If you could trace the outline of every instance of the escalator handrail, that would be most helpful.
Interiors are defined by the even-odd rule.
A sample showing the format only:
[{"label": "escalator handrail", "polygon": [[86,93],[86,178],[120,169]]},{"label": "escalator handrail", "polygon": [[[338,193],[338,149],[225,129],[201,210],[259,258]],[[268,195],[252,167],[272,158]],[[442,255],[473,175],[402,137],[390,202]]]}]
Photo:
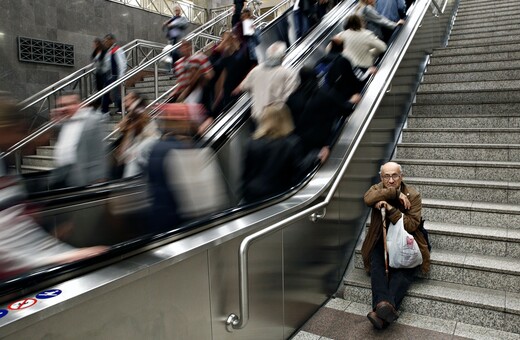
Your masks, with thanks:
[{"label": "escalator handrail", "polygon": [[[393,77],[424,17],[432,0],[422,0],[420,8],[417,3],[414,13],[419,13],[406,22],[399,35],[393,45],[398,55],[395,59],[389,60],[387,67],[382,67],[375,76],[373,83],[382,85],[369,89],[357,107],[352,116],[356,115],[361,121],[357,122],[359,126],[352,135],[352,141],[343,160],[327,185],[328,191],[324,200],[308,207],[303,210],[252,234],[242,240],[239,250],[239,314],[231,313],[226,320],[226,326],[229,331],[244,328],[249,320],[249,307],[248,252],[249,248],[255,241],[287,226],[298,219],[311,214],[316,219],[325,217],[327,207],[336,193],[338,188],[359,144],[378,108]],[[322,214],[316,214],[320,209],[324,209]],[[387,55],[393,52],[387,51]]]}]

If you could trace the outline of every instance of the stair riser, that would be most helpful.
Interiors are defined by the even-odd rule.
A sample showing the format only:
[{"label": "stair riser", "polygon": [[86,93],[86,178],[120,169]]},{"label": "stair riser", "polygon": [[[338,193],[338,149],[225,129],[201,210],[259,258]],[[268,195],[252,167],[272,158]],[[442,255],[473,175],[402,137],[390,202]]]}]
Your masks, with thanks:
[{"label": "stair riser", "polygon": [[432,245],[432,249],[440,249],[452,251],[455,249],[460,252],[474,254],[479,254],[493,256],[515,258],[520,258],[520,243],[516,242],[511,242],[496,240],[483,239],[459,236],[451,235],[436,234],[430,231],[430,241]]},{"label": "stair riser", "polygon": [[512,29],[509,31],[502,29],[493,31],[494,30],[476,31],[471,32],[455,34],[450,36],[450,43],[455,42],[462,40],[469,39],[494,39],[499,41],[504,38],[509,38],[511,34],[517,36],[518,41],[518,34],[520,34],[520,29]]},{"label": "stair riser", "polygon": [[464,104],[441,105],[437,104],[423,105],[414,105],[412,109],[412,114],[416,116],[433,115],[444,115],[452,117],[456,115],[477,115],[481,114],[486,115],[505,115],[520,116],[520,103],[512,103],[480,104],[470,104],[472,103]]},{"label": "stair riser", "polygon": [[496,70],[498,71],[472,72],[473,73],[466,72],[446,74],[426,74],[424,78],[424,83],[437,83],[460,82],[472,82],[493,81],[516,80],[520,79],[520,70]]},{"label": "stair riser", "polygon": [[477,210],[461,210],[453,209],[449,206],[432,206],[428,204],[423,204],[423,218],[430,221],[467,225],[478,225],[484,227],[492,227],[503,228],[507,227],[516,229],[520,229],[520,215],[497,212],[493,212]]},{"label": "stair riser", "polygon": [[431,59],[435,59],[438,57],[461,56],[469,55],[498,53],[515,52],[520,51],[520,43],[512,44],[480,46],[472,46],[456,48],[439,48],[435,49],[432,55]]},{"label": "stair riser", "polygon": [[510,204],[520,204],[520,188],[508,188],[472,187],[450,184],[422,184],[414,182],[410,182],[421,194],[422,198],[470,201],[475,201],[499,203]]},{"label": "stair riser", "polygon": [[466,149],[462,148],[448,148],[444,147],[440,148],[430,147],[415,147],[399,145],[396,152],[396,158],[405,159],[419,159],[436,160],[440,159],[447,160],[485,161],[498,161],[503,162],[507,161],[516,162],[520,162],[520,149],[511,149],[505,148],[501,149],[493,148]]},{"label": "stair riser", "polygon": [[[148,93],[153,93],[155,92],[155,88],[152,86],[148,86],[146,87],[140,87],[135,89],[139,94]],[[162,93],[170,89],[171,89],[172,86],[159,86],[158,88],[158,92],[161,93]]]},{"label": "stair riser", "polygon": [[408,118],[408,127],[411,128],[476,128],[476,127],[485,129],[488,128],[520,128],[520,117],[458,117],[454,118],[446,117],[418,117],[414,116]]},{"label": "stair riser", "polygon": [[403,142],[424,143],[466,143],[489,144],[517,144],[520,140],[520,131],[458,131],[412,131],[406,128],[403,133]]},{"label": "stair riser", "polygon": [[[430,267],[430,272],[426,275],[419,272],[418,271],[417,276],[422,278],[459,284],[463,284],[471,286],[483,288],[504,290],[510,292],[516,292],[520,290],[520,276],[506,273],[500,273],[468,268],[441,263],[437,263],[433,260]],[[359,269],[364,269],[361,253],[356,251],[355,258],[355,267]]]},{"label": "stair riser", "polygon": [[508,20],[500,20],[500,25],[498,26],[496,22],[484,22],[472,24],[467,23],[462,26],[452,30],[451,35],[452,37],[461,34],[465,34],[477,32],[496,32],[506,30],[520,30],[520,24],[518,24],[518,17],[516,20],[512,20],[509,16]]},{"label": "stair riser", "polygon": [[452,93],[443,91],[442,93],[430,92],[419,92],[416,97],[416,103],[421,104],[437,104],[441,103],[446,104],[461,104],[466,103],[471,104],[484,103],[488,104],[493,103],[503,103],[512,102],[516,103],[520,102],[520,90],[510,91],[505,90],[466,92]]},{"label": "stair riser", "polygon": [[[453,303],[433,300],[421,297],[411,296],[407,296],[403,301],[400,309],[407,312],[449,320],[459,321],[464,323],[477,325],[510,332],[520,332],[520,316],[502,312]],[[350,301],[367,304],[371,305],[371,292],[370,288],[353,286],[345,286],[344,298]]]},{"label": "stair riser", "polygon": [[520,90],[520,80],[500,80],[489,82],[490,81],[474,82],[464,82],[433,84],[424,83],[420,85],[419,91],[422,93],[429,92],[444,92],[467,91],[481,91],[485,90],[490,91],[513,90]]},{"label": "stair riser", "polygon": [[451,47],[458,46],[481,45],[487,44],[504,43],[508,42],[515,43],[520,39],[518,36],[510,36],[504,35],[504,36],[484,38],[480,38],[472,39],[467,38],[454,40],[450,40],[448,46]]},{"label": "stair riser", "polygon": [[392,131],[386,130],[380,131],[368,130],[365,135],[365,141],[378,142],[385,142],[387,141],[394,136],[394,132]]},{"label": "stair riser", "polygon": [[53,149],[43,148],[45,149],[39,148],[37,148],[37,155],[43,156],[47,156],[52,157],[54,152],[54,150]]},{"label": "stair riser", "polygon": [[[465,22],[472,21],[498,21],[503,18],[508,18],[512,16],[518,16],[520,13],[520,9],[516,6],[512,6],[512,2],[510,6],[498,5],[497,7],[493,6],[493,7],[486,6],[471,8],[473,9],[465,8],[459,9],[456,18],[455,25],[460,28],[461,26],[463,27]],[[486,17],[486,20],[481,19]]]},{"label": "stair riser", "polygon": [[[147,82],[142,81],[144,82],[139,82],[135,84],[135,87],[136,89],[144,87],[149,87],[151,88],[155,86],[155,82],[153,81],[145,81]],[[168,86],[170,87],[174,85],[175,83],[174,81],[170,80],[162,80],[158,82],[158,86]]]},{"label": "stair riser", "polygon": [[[427,70],[427,74],[448,73],[473,72],[476,71],[491,71],[507,69],[517,69],[520,65],[520,60],[513,60],[515,59],[508,60],[492,61],[491,56],[489,61],[485,61],[485,57],[483,61],[484,62],[446,64],[442,65],[438,64],[430,64]],[[472,58],[470,57],[465,59]]]},{"label": "stair riser", "polygon": [[49,160],[45,159],[46,160],[30,158],[28,157],[24,157],[22,163],[25,165],[37,166],[46,167],[50,167],[50,168],[54,167],[54,163],[52,159]]},{"label": "stair riser", "polygon": [[433,164],[432,165],[420,164],[412,164],[404,162],[400,162],[407,176],[412,177],[446,178],[455,179],[477,180],[502,181],[507,181],[520,182],[520,173],[519,169],[513,168],[503,168],[479,166],[480,167],[471,166],[445,165],[441,166]]},{"label": "stair riser", "polygon": [[[175,80],[171,80],[172,75],[162,75],[164,76],[159,76],[158,79],[160,81],[173,81]],[[156,78],[152,76],[150,77],[144,77],[142,81],[145,82],[153,82],[155,79]]]}]

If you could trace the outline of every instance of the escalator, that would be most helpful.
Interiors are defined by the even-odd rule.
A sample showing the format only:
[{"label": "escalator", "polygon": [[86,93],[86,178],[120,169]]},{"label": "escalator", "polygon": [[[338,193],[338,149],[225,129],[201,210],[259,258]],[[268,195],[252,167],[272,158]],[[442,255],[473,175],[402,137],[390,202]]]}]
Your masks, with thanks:
[{"label": "escalator", "polygon": [[[365,92],[364,97],[341,131],[327,163],[298,187],[271,200],[248,207],[232,209],[213,219],[194,222],[160,235],[152,235],[119,243],[108,253],[99,257],[64,266],[42,270],[2,285],[6,316],[0,318],[0,327],[7,338],[34,338],[33,330],[38,326],[42,336],[60,334],[71,337],[89,336],[95,338],[122,337],[217,339],[252,338],[288,338],[335,290],[349,260],[368,211],[362,207],[361,193],[371,184],[380,164],[390,158],[392,147],[398,139],[404,116],[412,102],[420,72],[427,62],[427,51],[441,42],[442,34],[433,40],[430,29],[447,27],[447,19],[431,10],[432,0],[419,0],[402,30],[382,61],[380,69]],[[213,139],[221,141],[217,155],[232,193],[238,184],[242,148],[250,130],[244,114],[249,107],[249,98],[245,95],[238,101],[228,119],[215,129]],[[333,24],[325,21],[288,55],[287,63],[296,68],[306,64],[313,64],[321,56],[328,39],[340,30],[343,18],[352,8],[352,3],[339,4]],[[77,223],[82,223],[84,234],[76,238],[83,241],[86,234],[96,237],[111,224],[103,218],[103,211],[109,209],[110,198],[71,206],[57,207],[49,213],[50,218],[66,214],[75,215]],[[49,299],[37,299],[39,290],[61,292]],[[19,311],[20,301],[31,301],[24,313]],[[133,228],[123,221],[118,221],[117,228]],[[399,79],[399,86],[389,86],[393,79]],[[237,319],[228,313],[239,311]],[[247,282],[237,280],[238,272]],[[115,230],[109,237],[118,238]],[[81,211],[87,205],[90,212]],[[84,324],[86,315],[90,326]]]}]

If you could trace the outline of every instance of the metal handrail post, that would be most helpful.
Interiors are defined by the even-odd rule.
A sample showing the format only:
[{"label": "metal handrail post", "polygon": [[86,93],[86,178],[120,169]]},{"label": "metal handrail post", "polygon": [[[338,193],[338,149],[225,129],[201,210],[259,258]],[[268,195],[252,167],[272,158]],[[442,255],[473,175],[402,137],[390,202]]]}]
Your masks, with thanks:
[{"label": "metal handrail post", "polygon": [[159,96],[158,78],[158,63],[155,63],[154,66],[154,84],[155,94],[155,98],[158,98]]},{"label": "metal handrail post", "polygon": [[22,161],[21,150],[17,150],[15,154],[15,166],[16,172],[17,174],[21,174],[21,165]]}]

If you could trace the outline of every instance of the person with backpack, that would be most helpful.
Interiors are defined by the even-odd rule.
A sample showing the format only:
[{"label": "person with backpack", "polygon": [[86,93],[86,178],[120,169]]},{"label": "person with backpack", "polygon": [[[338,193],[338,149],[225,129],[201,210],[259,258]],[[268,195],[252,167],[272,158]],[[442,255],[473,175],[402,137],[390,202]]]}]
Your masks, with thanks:
[{"label": "person with backpack", "polygon": [[388,19],[377,11],[375,7],[376,0],[360,0],[357,6],[356,10],[356,14],[360,16],[364,20],[367,29],[373,32],[379,39],[384,40],[383,28],[393,31],[397,26],[404,24],[404,20],[402,18],[396,22]]},{"label": "person with backpack", "polygon": [[[116,42],[116,37],[110,33],[104,37],[103,43],[106,49],[107,49],[104,58],[105,67],[108,71],[106,76],[105,87],[106,87],[115,82],[123,76],[127,67],[127,62],[125,54],[121,47]],[[103,96],[102,105],[102,113],[107,114],[109,111],[109,106],[111,101],[116,104],[118,114],[122,114],[121,89],[119,85]]]}]

